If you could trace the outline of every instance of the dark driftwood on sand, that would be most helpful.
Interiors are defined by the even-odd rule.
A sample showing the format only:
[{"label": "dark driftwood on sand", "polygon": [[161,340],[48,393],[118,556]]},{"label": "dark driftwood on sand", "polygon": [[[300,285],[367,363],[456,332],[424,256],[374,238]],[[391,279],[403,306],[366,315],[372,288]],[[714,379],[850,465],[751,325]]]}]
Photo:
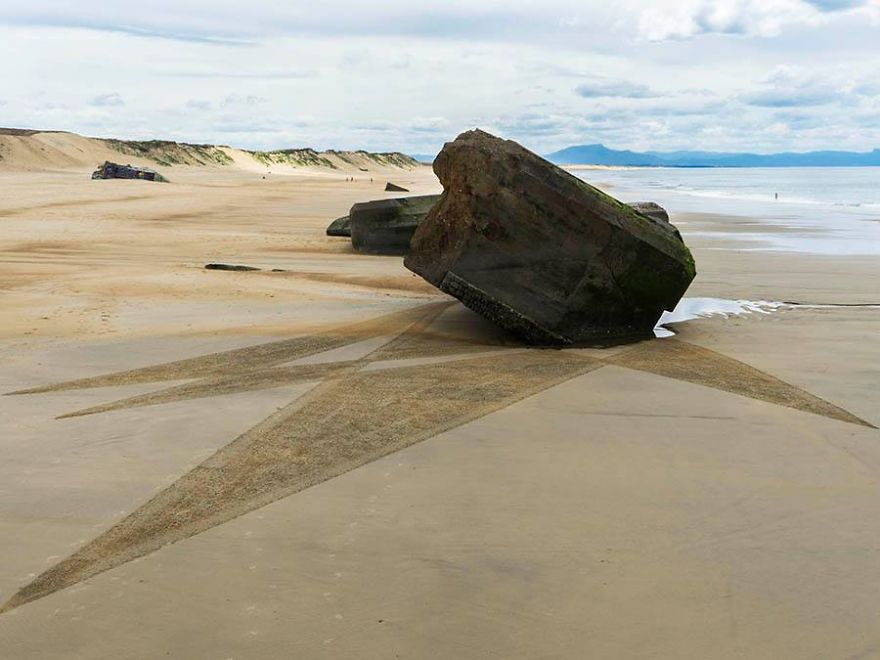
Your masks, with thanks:
[{"label": "dark driftwood on sand", "polygon": [[205,269],[211,270],[234,271],[260,271],[261,268],[243,265],[239,265],[216,263],[211,263],[206,265],[205,264]]}]

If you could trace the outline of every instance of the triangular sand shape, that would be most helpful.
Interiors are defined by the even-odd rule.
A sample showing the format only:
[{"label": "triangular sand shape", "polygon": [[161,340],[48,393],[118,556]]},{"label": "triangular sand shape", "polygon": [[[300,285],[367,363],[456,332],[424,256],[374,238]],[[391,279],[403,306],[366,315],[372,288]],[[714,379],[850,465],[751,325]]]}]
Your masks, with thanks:
[{"label": "triangular sand shape", "polygon": [[647,342],[609,359],[609,363],[674,379],[693,383],[849,423],[870,427],[874,426],[845,410],[803,390],[743,363],[705,348],[674,339]]},{"label": "triangular sand shape", "polygon": [[[578,351],[534,350],[480,357],[469,353],[490,350],[495,346],[454,340],[429,334],[429,327],[448,304],[427,305],[324,335],[300,338],[32,390],[41,392],[105,385],[197,378],[201,380],[75,413],[86,414],[315,380],[323,383],[238,438],[106,532],[20,590],[3,606],[4,611],[50,594],[174,542],[179,541],[327,479],[509,405],[554,385],[610,364],[690,382],[854,424],[872,426],[837,406],[735,360],[679,340],[648,341],[601,359]],[[316,365],[279,366],[293,359],[334,348],[371,336],[394,335],[398,336],[360,360]],[[370,362],[459,355],[463,360],[384,370],[361,371]]]}]

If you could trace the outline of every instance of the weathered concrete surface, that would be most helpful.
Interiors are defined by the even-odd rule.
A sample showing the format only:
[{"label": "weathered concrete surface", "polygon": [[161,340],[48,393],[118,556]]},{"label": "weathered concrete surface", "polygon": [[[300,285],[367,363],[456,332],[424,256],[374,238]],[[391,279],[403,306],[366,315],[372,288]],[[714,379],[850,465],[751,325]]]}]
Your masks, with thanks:
[{"label": "weathered concrete surface", "polygon": [[500,326],[533,344],[562,345],[608,337],[649,334],[663,311],[673,309],[695,276],[694,262],[678,231],[668,222],[643,215],[511,141],[477,130],[465,133],[444,147],[433,165],[445,191],[413,236],[406,267]]},{"label": "weathered concrete surface", "polygon": [[643,215],[647,216],[654,219],[663,221],[668,223],[670,220],[668,213],[662,206],[654,202],[631,202],[627,205]]},{"label": "weathered concrete surface", "polygon": [[[633,202],[627,204],[637,211],[652,218],[669,222],[669,216],[666,210],[659,205],[653,202]],[[326,232],[327,236],[340,237],[351,237],[351,219],[350,214],[336,219],[327,227]],[[418,226],[427,214],[428,208],[423,216],[415,215],[411,216],[411,221],[407,224],[413,229],[406,240],[407,245]],[[402,243],[405,237],[401,235],[400,242]],[[439,200],[439,195],[434,196]]]},{"label": "weathered concrete surface", "polygon": [[421,196],[373,201],[356,204],[352,207],[350,214],[351,237],[353,247],[360,251],[375,254],[405,255],[409,252],[411,239],[418,226],[433,206],[441,198],[438,194]]},{"label": "weathered concrete surface", "polygon": [[341,237],[351,237],[351,227],[350,216],[346,215],[335,220],[327,227],[326,233],[328,236]]},{"label": "weathered concrete surface", "polygon": [[129,165],[123,165],[109,161],[106,161],[96,169],[91,176],[92,180],[99,179],[132,179],[145,180],[159,182],[168,182],[166,178],[154,170],[148,168]]},{"label": "weathered concrete surface", "polygon": [[408,189],[398,185],[391,182],[386,183],[385,192],[409,192]]}]

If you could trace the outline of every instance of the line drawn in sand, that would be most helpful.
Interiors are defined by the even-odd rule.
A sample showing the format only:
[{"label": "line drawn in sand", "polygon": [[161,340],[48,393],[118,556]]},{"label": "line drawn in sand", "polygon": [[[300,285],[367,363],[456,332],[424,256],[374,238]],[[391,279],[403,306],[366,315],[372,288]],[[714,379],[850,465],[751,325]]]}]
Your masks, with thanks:
[{"label": "line drawn in sand", "polygon": [[[301,383],[317,383],[312,389],[247,431],[96,538],[25,585],[0,608],[2,613],[46,596],[353,469],[505,407],[551,387],[610,365],[651,373],[862,426],[874,426],[831,403],[736,360],[679,339],[647,340],[615,351],[530,349],[499,338],[470,338],[435,331],[431,325],[456,302],[425,305],[317,335],[299,337],[143,368],[14,392],[21,395],[119,385],[187,380],[191,382],[66,414],[63,418]],[[336,360],[330,351],[367,345],[359,357]]]}]

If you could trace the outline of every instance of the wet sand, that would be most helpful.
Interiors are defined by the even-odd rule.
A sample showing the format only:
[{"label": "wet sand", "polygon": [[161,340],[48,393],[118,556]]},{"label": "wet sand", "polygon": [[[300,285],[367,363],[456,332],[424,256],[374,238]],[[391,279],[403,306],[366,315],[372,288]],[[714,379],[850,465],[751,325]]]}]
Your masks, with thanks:
[{"label": "wet sand", "polygon": [[[0,601],[12,603],[0,617],[0,641],[14,658],[539,657],[871,658],[880,655],[880,515],[879,349],[880,310],[867,308],[783,309],[772,314],[696,320],[677,326],[675,342],[572,351],[526,351],[403,269],[400,258],[364,257],[322,230],[355,201],[384,197],[385,175],[350,183],[342,175],[259,177],[247,172],[179,169],[171,186],[124,181],[90,182],[81,170],[0,174],[0,296],[0,391],[35,390],[0,400]],[[876,259],[739,251],[735,226],[756,230],[747,219],[690,215],[676,219],[695,254],[700,275],[688,295],[829,304],[878,302]],[[393,176],[416,194],[438,191],[437,181],[427,169]],[[205,271],[206,262],[240,263],[268,269],[252,273]]]}]

